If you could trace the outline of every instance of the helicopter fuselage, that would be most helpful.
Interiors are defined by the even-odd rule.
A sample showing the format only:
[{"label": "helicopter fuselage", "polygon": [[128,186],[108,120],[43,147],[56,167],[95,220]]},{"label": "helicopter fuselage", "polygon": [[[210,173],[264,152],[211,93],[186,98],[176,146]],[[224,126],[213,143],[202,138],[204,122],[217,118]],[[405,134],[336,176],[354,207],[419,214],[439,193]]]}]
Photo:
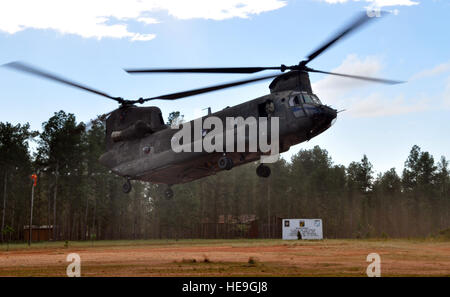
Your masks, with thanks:
[{"label": "helicopter fuselage", "polygon": [[[171,185],[188,182],[217,173],[222,170],[218,165],[218,161],[224,154],[231,159],[235,167],[249,162],[257,161],[264,152],[258,151],[248,151],[248,138],[246,134],[246,140],[245,151],[227,151],[225,147],[223,152],[208,152],[204,150],[197,152],[176,152],[172,149],[171,140],[178,130],[166,125],[163,129],[137,139],[116,142],[111,149],[101,156],[100,162],[116,174],[131,179]],[[244,103],[215,112],[202,118],[203,122],[207,118],[213,116],[224,120],[231,117],[255,118],[266,117],[278,117],[279,123],[279,153],[285,152],[293,145],[306,141],[328,129],[336,117],[336,110],[322,104],[318,98],[311,93],[295,90],[287,90],[266,95]],[[266,114],[266,104],[273,104],[273,112]],[[194,120],[187,123],[194,126]]]}]

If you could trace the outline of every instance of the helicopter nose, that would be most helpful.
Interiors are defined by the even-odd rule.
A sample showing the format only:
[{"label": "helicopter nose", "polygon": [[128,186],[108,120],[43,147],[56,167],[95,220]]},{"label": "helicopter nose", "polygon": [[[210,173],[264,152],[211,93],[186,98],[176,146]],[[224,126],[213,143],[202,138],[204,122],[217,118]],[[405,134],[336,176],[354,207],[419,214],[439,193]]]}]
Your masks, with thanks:
[{"label": "helicopter nose", "polygon": [[313,126],[309,133],[308,138],[309,139],[321,133],[329,128],[333,125],[336,120],[338,111],[326,105],[320,105],[315,110],[316,112],[312,114],[311,118]]},{"label": "helicopter nose", "polygon": [[337,114],[337,110],[325,105],[320,107],[322,108],[322,114],[325,119],[329,122],[331,123],[335,118],[336,120]]}]

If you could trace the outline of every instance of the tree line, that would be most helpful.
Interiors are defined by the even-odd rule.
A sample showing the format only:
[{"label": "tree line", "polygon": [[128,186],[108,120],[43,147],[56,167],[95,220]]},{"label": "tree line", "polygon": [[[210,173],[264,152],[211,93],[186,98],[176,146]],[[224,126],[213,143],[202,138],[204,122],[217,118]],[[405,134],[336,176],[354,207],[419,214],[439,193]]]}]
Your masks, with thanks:
[{"label": "tree line", "polygon": [[[256,177],[256,163],[252,163],[186,184],[173,186],[174,198],[168,201],[164,197],[165,186],[133,181],[133,189],[128,195],[122,192],[123,179],[115,175],[99,164],[98,159],[105,149],[105,127],[102,121],[94,120],[87,124],[77,122],[73,114],[59,111],[43,124],[41,132],[31,130],[29,124],[0,123],[1,240],[23,241],[24,226],[29,224],[31,190],[32,182],[30,175],[35,172],[38,177],[34,196],[33,225],[53,225],[53,238],[57,240],[178,238],[200,238],[198,226],[206,222],[231,221],[243,215],[255,215],[259,220],[268,221],[270,217],[291,218],[322,218],[324,225],[324,236],[328,238],[413,237],[433,235],[450,226],[450,178],[447,159],[443,156],[436,162],[433,156],[414,145],[406,159],[403,171],[400,176],[394,168],[376,175],[367,156],[346,166],[335,164],[326,150],[317,146],[309,150],[300,149],[289,162],[281,158],[270,166],[272,173],[268,179]],[[174,120],[176,113],[171,113],[169,120]],[[30,150],[30,142],[34,143],[36,149]]]}]

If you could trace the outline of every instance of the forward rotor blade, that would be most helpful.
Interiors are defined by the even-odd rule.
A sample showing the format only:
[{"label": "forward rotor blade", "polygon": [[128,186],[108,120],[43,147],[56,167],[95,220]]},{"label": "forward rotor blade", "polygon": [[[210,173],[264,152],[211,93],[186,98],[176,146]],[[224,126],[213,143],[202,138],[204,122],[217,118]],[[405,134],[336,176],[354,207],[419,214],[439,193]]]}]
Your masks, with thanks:
[{"label": "forward rotor blade", "polygon": [[314,59],[326,50],[335,43],[341,39],[345,36],[351,33],[362,26],[363,24],[367,23],[370,19],[374,19],[376,17],[369,17],[365,12],[357,16],[355,20],[342,30],[340,32],[336,34],[320,47],[311,53],[303,63],[303,65],[305,65]]},{"label": "forward rotor blade", "polygon": [[113,97],[105,93],[83,85],[69,80],[42,70],[40,70],[34,67],[21,62],[12,62],[2,65],[4,66],[16,70],[30,74],[38,76],[64,84],[93,93],[99,95],[103,96],[121,103],[123,102],[123,99],[119,97]]},{"label": "forward rotor blade", "polygon": [[333,75],[351,78],[369,81],[374,82],[388,84],[392,84],[390,85],[396,84],[405,83],[405,81],[401,81],[386,79],[369,77],[354,75],[345,74],[330,72],[312,69],[307,67],[306,71]]},{"label": "forward rotor blade", "polygon": [[143,100],[146,101],[158,99],[169,100],[174,100],[182,98],[201,94],[214,91],[237,86],[251,83],[263,80],[274,78],[281,74],[272,74],[272,75],[251,79],[245,80],[229,83],[212,86],[203,88],[195,89],[187,91],[180,92],[149,98]]},{"label": "forward rotor blade", "polygon": [[155,73],[242,73],[249,74],[259,72],[265,70],[277,70],[282,67],[233,67],[211,68],[161,68],[139,69],[124,69],[127,73],[132,74]]}]

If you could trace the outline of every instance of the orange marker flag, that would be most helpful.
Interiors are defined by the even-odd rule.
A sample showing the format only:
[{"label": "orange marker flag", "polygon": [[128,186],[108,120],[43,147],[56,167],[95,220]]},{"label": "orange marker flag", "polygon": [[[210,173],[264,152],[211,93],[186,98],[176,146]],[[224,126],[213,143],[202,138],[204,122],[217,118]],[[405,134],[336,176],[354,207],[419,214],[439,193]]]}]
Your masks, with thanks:
[{"label": "orange marker flag", "polygon": [[37,184],[37,175],[36,174],[32,174],[31,177],[32,180],[34,181],[33,186],[36,186]]}]

